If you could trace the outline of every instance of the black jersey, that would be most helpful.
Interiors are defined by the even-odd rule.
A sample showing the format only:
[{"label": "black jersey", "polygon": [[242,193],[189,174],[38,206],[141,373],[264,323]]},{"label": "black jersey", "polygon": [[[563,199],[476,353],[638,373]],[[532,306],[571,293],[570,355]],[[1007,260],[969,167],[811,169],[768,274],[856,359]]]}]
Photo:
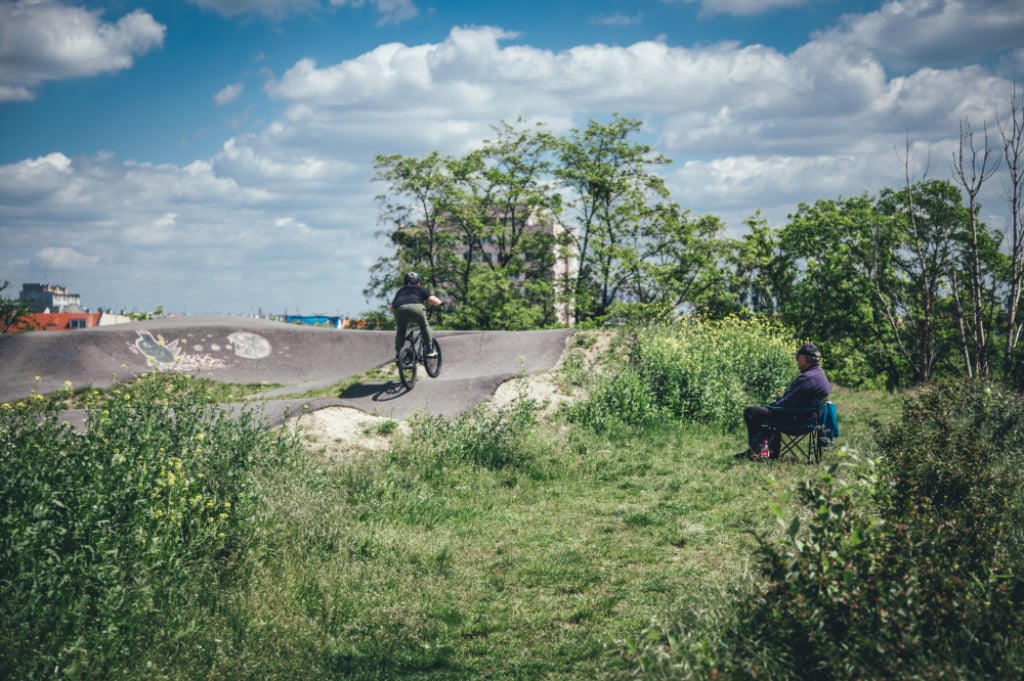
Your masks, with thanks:
[{"label": "black jersey", "polygon": [[415,285],[407,285],[398,290],[392,302],[393,307],[399,307],[403,305],[419,303],[425,303],[432,294],[423,287]]}]

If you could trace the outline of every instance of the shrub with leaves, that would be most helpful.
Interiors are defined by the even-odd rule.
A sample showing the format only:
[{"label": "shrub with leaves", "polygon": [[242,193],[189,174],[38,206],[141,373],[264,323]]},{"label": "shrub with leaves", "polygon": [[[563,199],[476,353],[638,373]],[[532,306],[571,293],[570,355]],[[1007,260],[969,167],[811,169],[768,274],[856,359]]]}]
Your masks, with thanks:
[{"label": "shrub with leaves", "polygon": [[597,432],[613,430],[621,424],[642,427],[661,420],[667,412],[658,402],[641,375],[632,367],[624,367],[614,374],[593,377],[588,387],[586,398],[578,400],[564,407],[564,411],[570,421],[584,425]]},{"label": "shrub with leaves", "polygon": [[588,397],[569,410],[569,419],[598,428],[609,428],[613,422],[642,425],[668,417],[730,428],[739,425],[745,405],[767,401],[784,390],[795,374],[792,353],[795,346],[791,336],[782,328],[764,320],[731,319],[707,321],[688,318],[672,323],[634,328],[628,367],[611,377],[599,377],[591,387]]},{"label": "shrub with leaves", "polygon": [[156,656],[162,645],[174,649],[196,624],[176,620],[177,612],[195,612],[183,604],[205,601],[224,570],[230,570],[249,538],[245,515],[250,502],[250,475],[259,461],[290,452],[291,442],[270,434],[252,410],[234,417],[211,405],[186,376],[153,374],[92,398],[85,433],[79,434],[61,420],[61,398],[37,396],[22,402],[0,405],[0,631],[0,676],[7,678],[117,678]]},{"label": "shrub with leaves", "polygon": [[532,400],[521,397],[504,409],[491,410],[483,405],[453,419],[423,414],[413,419],[412,439],[419,451],[413,452],[416,457],[429,456],[440,465],[461,462],[498,470],[502,469],[527,467],[533,459],[528,443],[536,418],[536,403]]},{"label": "shrub with leaves", "polygon": [[[759,548],[769,585],[740,629],[753,635],[735,637],[741,648],[728,657],[744,661],[742,676],[771,673],[772,678],[1003,679],[1024,676],[1024,568],[1020,548],[1021,457],[1024,452],[1021,397],[970,381],[928,388],[906,402],[901,418],[879,438],[883,453],[876,468],[862,469],[862,480],[869,482],[876,509],[835,476],[836,467],[829,468],[820,480],[800,485],[797,496],[805,512],[786,522],[786,541],[780,544],[762,535]],[[784,660],[784,674],[776,667]]]},{"label": "shrub with leaves", "polygon": [[972,568],[979,568],[1010,553],[1015,561],[1022,561],[1021,526],[1022,465],[1024,461],[1024,402],[1021,395],[982,381],[965,381],[937,384],[906,399],[901,419],[880,435],[879,444],[885,455],[881,462],[887,486],[880,490],[878,501],[884,517],[895,522],[924,525],[925,529],[940,524],[948,541],[961,544],[960,559],[970,559]]}]

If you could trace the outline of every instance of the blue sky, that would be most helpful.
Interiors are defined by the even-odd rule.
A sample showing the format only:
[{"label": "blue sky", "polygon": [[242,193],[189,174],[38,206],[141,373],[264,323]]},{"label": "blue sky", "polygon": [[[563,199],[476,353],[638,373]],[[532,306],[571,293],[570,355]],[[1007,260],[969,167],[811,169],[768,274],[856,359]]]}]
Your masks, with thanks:
[{"label": "blue sky", "polygon": [[[736,236],[756,210],[779,228],[800,202],[875,192],[903,183],[905,146],[911,143],[910,170],[917,177],[948,179],[962,119],[997,142],[1014,72],[1024,74],[1024,4],[1016,0],[522,0],[514,3],[437,0],[0,0],[0,276],[15,294],[25,281],[64,284],[89,307],[148,311],[160,305],[170,312],[251,314],[257,311],[357,315],[382,303],[363,299],[368,267],[383,253],[372,161],[376,154],[462,153],[493,134],[492,126],[523,117],[561,133],[616,112],[645,120],[645,140],[674,161],[662,171],[675,201],[696,214],[718,214]],[[997,228],[1008,223],[1004,174],[996,174],[985,189],[983,219]]]}]

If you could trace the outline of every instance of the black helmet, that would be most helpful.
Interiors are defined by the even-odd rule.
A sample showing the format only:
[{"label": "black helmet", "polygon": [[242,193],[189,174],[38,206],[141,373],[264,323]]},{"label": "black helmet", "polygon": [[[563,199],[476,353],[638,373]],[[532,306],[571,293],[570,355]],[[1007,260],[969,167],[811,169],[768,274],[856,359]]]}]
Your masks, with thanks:
[{"label": "black helmet", "polygon": [[404,280],[405,285],[418,285],[422,284],[422,279],[420,275],[415,272],[410,272],[405,275]]}]

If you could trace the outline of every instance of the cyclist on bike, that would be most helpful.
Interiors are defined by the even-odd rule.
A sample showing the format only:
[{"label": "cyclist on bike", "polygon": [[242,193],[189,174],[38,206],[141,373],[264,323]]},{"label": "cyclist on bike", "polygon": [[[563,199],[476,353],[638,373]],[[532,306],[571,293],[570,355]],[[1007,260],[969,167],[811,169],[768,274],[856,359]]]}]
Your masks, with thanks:
[{"label": "cyclist on bike", "polygon": [[434,348],[431,330],[427,321],[425,303],[435,306],[440,306],[442,301],[423,287],[423,281],[420,275],[415,272],[408,272],[404,278],[404,285],[396,292],[390,307],[396,322],[395,349],[397,362],[409,323],[414,322],[419,326],[427,351],[428,358],[437,354]]}]

